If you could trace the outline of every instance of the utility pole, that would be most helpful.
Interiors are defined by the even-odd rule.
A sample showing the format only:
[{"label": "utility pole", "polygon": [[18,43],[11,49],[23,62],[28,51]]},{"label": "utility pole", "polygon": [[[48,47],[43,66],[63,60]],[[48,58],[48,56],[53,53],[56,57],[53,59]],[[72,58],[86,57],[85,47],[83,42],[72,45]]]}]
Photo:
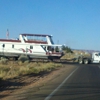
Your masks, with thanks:
[{"label": "utility pole", "polygon": [[59,40],[57,40],[57,44],[59,44]]},{"label": "utility pole", "polygon": [[7,28],[6,36],[8,40],[9,38],[9,30]]}]

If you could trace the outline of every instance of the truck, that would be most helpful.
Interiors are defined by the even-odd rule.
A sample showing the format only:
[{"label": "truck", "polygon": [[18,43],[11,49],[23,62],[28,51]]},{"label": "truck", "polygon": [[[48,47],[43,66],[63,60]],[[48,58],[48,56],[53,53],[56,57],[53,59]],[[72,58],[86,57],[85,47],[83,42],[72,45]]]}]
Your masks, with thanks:
[{"label": "truck", "polygon": [[100,52],[95,52],[91,53],[89,57],[84,56],[80,55],[78,56],[77,60],[79,64],[85,64],[96,63],[100,63]]}]

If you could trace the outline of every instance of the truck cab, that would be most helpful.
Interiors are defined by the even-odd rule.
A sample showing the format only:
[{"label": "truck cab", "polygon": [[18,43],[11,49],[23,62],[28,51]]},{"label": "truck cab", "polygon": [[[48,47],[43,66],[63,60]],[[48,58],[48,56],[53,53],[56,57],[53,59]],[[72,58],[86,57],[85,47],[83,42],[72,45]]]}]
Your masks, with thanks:
[{"label": "truck cab", "polygon": [[91,57],[79,56],[78,58],[78,62],[79,64],[83,64],[96,63],[100,63],[100,52],[93,52],[91,55]]},{"label": "truck cab", "polygon": [[100,63],[100,52],[95,52],[93,53],[92,54],[92,63]]}]

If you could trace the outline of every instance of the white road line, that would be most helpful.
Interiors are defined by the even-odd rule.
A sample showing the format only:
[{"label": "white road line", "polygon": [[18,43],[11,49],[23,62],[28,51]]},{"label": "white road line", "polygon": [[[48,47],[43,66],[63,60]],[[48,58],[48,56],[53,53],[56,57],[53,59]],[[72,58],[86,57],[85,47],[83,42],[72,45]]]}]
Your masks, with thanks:
[{"label": "white road line", "polygon": [[64,84],[73,74],[79,67],[78,67],[71,73],[70,73],[68,77],[56,88],[52,93],[47,96],[44,100],[48,100],[60,89]]}]

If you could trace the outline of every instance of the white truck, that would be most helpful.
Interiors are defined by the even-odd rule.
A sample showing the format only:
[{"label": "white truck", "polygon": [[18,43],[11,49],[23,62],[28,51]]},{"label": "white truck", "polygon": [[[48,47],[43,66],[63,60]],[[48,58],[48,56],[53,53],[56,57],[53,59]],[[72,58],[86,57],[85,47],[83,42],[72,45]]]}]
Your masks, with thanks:
[{"label": "white truck", "polygon": [[80,56],[76,59],[78,59],[78,63],[80,64],[84,64],[95,63],[100,63],[100,52],[93,52],[91,55],[91,57]]}]

